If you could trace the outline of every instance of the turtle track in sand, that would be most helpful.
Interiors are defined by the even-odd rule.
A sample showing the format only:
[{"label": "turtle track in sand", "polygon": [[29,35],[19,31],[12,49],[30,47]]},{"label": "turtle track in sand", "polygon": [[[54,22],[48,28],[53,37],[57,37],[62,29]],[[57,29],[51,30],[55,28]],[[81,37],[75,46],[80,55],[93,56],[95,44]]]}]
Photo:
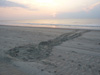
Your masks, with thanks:
[{"label": "turtle track in sand", "polygon": [[59,36],[54,39],[46,41],[43,41],[36,45],[30,44],[22,46],[16,47],[12,49],[8,50],[7,54],[8,54],[12,57],[19,59],[23,61],[38,61],[46,58],[49,57],[52,51],[52,48],[55,46],[59,45],[68,40],[70,40],[76,38],[80,36],[84,33],[88,32],[88,30],[84,30],[82,31],[78,30],[74,30],[73,32],[63,34]]}]

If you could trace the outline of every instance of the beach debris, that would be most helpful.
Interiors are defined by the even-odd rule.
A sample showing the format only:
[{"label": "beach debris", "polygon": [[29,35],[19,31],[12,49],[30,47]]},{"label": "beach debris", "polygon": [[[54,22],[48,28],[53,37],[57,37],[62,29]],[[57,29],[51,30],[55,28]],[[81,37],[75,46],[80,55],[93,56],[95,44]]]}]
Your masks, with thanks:
[{"label": "beach debris", "polygon": [[78,64],[78,66],[83,66],[80,64]]},{"label": "beach debris", "polygon": [[44,71],[44,69],[41,69],[41,71]]},{"label": "beach debris", "polygon": [[57,71],[54,71],[55,74]]},{"label": "beach debris", "polygon": [[62,60],[65,61],[64,57]]},{"label": "beach debris", "polygon": [[60,54],[58,57],[62,57]]},{"label": "beach debris", "polygon": [[100,75],[100,70],[98,70],[98,71]]}]

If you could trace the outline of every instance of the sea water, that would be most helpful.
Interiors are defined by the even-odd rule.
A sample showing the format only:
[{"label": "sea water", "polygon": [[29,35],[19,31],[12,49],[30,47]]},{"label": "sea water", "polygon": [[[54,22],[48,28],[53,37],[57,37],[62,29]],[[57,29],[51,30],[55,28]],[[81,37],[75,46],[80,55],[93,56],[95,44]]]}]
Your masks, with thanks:
[{"label": "sea water", "polygon": [[17,26],[21,26],[36,27],[43,27],[58,28],[64,28],[79,29],[91,29],[100,30],[100,19],[35,19],[31,20],[0,20],[0,25],[8,25]]}]

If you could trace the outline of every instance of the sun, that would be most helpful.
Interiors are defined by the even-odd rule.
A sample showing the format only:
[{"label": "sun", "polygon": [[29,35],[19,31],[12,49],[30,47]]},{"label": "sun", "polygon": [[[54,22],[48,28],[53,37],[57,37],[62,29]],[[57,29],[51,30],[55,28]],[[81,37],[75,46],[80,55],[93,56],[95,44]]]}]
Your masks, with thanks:
[{"label": "sun", "polygon": [[40,9],[41,10],[49,13],[49,15],[53,16],[51,17],[56,17],[56,15],[58,7],[59,4],[58,4],[57,0],[36,0],[36,3]]}]

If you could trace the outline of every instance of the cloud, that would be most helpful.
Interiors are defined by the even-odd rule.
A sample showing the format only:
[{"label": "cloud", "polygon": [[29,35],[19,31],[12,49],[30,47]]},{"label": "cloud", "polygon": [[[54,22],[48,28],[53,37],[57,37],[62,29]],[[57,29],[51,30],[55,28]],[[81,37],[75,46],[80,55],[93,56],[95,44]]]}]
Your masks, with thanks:
[{"label": "cloud", "polygon": [[99,18],[100,18],[100,4],[99,4],[96,6],[87,13],[90,15],[92,16],[90,17]]},{"label": "cloud", "polygon": [[82,10],[89,11],[93,9],[97,6],[100,5],[100,2],[96,2],[98,3],[95,3],[86,8],[82,8],[84,9]]},{"label": "cloud", "polygon": [[27,7],[21,4],[9,1],[5,0],[0,0],[0,7],[16,7],[27,8]]},{"label": "cloud", "polygon": [[67,13],[68,12],[58,14],[58,15],[55,16],[58,18],[99,18],[100,20],[100,4],[99,3],[95,5],[93,7],[87,11],[83,11],[85,10],[79,12],[75,12]]}]

